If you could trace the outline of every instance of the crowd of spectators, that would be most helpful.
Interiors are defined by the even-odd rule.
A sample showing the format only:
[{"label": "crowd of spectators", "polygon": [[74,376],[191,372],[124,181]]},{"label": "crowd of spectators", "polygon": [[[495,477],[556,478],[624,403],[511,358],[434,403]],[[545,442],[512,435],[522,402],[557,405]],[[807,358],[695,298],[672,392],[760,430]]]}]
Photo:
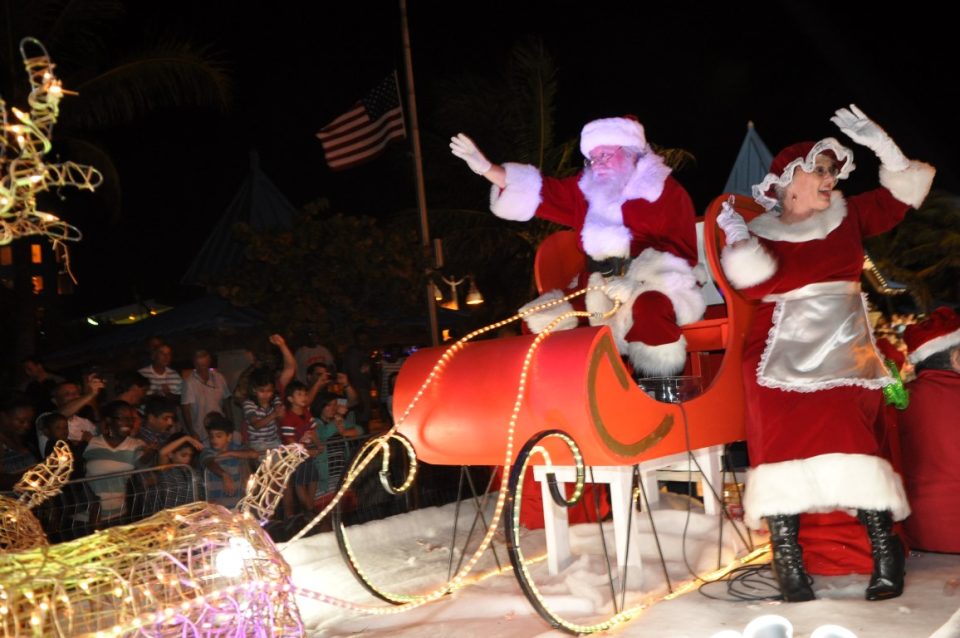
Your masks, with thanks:
[{"label": "crowd of spectators", "polygon": [[[284,496],[283,517],[312,516],[324,494],[333,490],[353,443],[390,421],[390,412],[382,402],[388,401],[399,366],[398,356],[388,356],[384,379],[376,379],[377,360],[372,356],[364,334],[359,334],[354,345],[342,352],[340,362],[310,334],[295,354],[281,335],[271,335],[263,360],[256,358],[230,383],[217,367],[213,355],[203,348],[192,353],[190,369],[171,367],[175,360],[172,345],[154,337],[149,342],[149,363],[138,369],[116,370],[89,366],[77,380],[48,371],[40,358],[32,357],[21,362],[25,381],[16,392],[7,392],[0,405],[0,491],[10,490],[23,474],[50,454],[56,441],[66,441],[74,454],[72,482],[85,484],[85,492],[97,502],[97,518],[102,525],[125,520],[131,505],[131,476],[138,475],[142,501],[154,498],[153,511],[201,498],[232,508],[244,494],[249,477],[267,452],[281,444],[300,443],[311,456],[298,468]],[[270,354],[278,354],[279,365],[270,365]]]}]

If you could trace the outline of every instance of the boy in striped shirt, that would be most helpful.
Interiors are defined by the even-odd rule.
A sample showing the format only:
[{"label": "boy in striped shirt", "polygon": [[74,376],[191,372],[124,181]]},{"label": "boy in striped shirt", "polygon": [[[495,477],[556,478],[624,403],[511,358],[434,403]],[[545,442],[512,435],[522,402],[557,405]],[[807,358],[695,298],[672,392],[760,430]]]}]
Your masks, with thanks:
[{"label": "boy in striped shirt", "polygon": [[250,474],[249,462],[257,459],[258,453],[248,448],[243,448],[232,441],[233,423],[220,413],[212,412],[207,417],[205,426],[208,436],[209,446],[204,449],[200,457],[200,463],[205,469],[204,479],[207,500],[232,509],[244,494],[247,481]]},{"label": "boy in striped shirt", "polygon": [[267,368],[260,368],[251,373],[251,385],[253,389],[253,398],[245,400],[242,405],[247,432],[249,448],[261,453],[280,446],[279,429],[279,421],[284,415],[286,411],[280,398],[276,395],[272,371]]}]

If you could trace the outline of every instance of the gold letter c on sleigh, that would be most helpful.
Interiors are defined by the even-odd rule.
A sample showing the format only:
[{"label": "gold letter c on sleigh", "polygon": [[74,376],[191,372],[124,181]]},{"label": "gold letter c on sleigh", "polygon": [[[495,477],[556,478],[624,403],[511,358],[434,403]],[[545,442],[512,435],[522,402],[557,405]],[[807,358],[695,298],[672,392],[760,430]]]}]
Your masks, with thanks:
[{"label": "gold letter c on sleigh", "polygon": [[[607,368],[613,372],[625,395],[640,391],[634,384],[624,367],[610,335],[605,333],[592,353],[588,373],[587,386],[590,413],[594,428],[608,448],[616,454],[625,457],[635,457],[657,444],[671,431],[674,422],[673,415],[665,414],[659,424],[650,432],[638,440],[631,442],[621,441],[612,434],[605,423],[601,412],[599,399],[597,393],[597,378],[601,365],[605,363]],[[646,414],[646,410],[636,415],[641,420]]]}]

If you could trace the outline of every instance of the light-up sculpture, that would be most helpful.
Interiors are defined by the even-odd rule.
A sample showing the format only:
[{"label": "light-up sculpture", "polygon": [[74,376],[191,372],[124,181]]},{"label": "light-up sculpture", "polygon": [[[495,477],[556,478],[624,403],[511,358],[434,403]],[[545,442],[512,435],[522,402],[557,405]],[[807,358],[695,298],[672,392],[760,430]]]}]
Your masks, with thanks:
[{"label": "light-up sculpture", "polygon": [[20,49],[31,90],[27,99],[27,112],[15,107],[8,107],[0,96],[0,212],[0,245],[4,245],[19,237],[34,235],[44,236],[52,240],[56,249],[63,248],[63,241],[77,241],[82,238],[79,230],[51,213],[37,209],[37,195],[53,187],[71,186],[84,190],[92,191],[102,183],[102,174],[94,168],[69,161],[61,163],[45,163],[45,157],[52,148],[52,131],[58,117],[60,100],[67,93],[54,73],[54,66],[45,48],[37,39],[27,37],[20,42]]},{"label": "light-up sculpture", "polygon": [[248,496],[235,514],[218,505],[198,502],[161,512],[135,524],[115,527],[75,540],[50,546],[27,505],[42,501],[34,494],[54,495],[70,470],[69,448],[58,448],[47,464],[28,473],[20,484],[26,491],[20,501],[0,497],[0,514],[8,550],[0,555],[0,635],[48,637],[181,636],[299,636],[304,632],[290,581],[290,569],[261,525],[282,497],[282,487],[299,462],[308,456],[300,445],[291,445],[272,450],[247,485]]}]

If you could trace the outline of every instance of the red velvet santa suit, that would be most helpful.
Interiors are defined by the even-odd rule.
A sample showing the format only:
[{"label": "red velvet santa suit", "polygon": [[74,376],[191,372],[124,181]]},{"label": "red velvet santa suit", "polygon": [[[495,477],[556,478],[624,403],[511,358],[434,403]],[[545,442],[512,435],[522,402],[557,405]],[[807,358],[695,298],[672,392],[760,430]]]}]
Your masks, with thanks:
[{"label": "red velvet santa suit", "polygon": [[[631,289],[623,308],[608,322],[621,353],[628,356],[635,368],[649,376],[676,374],[682,369],[687,350],[679,326],[700,319],[705,307],[694,267],[698,263],[694,211],[689,195],[669,174],[670,170],[657,155],[649,152],[639,159],[619,199],[607,200],[592,192],[588,173],[564,179],[543,177],[534,166],[505,163],[507,185],[503,190],[493,187],[491,209],[498,217],[524,222],[535,216],[573,228],[580,234],[580,248],[595,261],[617,256],[634,258],[623,280]],[[528,327],[536,333],[562,313],[571,309],[570,303],[527,318]],[[586,306],[590,312],[612,308],[612,301],[601,292],[586,294]],[[528,306],[559,297],[586,285],[589,273],[585,273],[566,291],[550,291]],[[565,329],[577,325],[575,319],[559,325]]]},{"label": "red velvet santa suit", "polygon": [[915,381],[909,384],[910,405],[899,417],[904,480],[913,513],[904,523],[904,530],[911,546],[921,549],[940,552],[960,552],[960,418],[956,415],[960,403],[960,374],[950,370],[922,370]]},{"label": "red velvet santa suit", "polygon": [[[745,383],[748,447],[752,466],[745,498],[745,519],[756,527],[763,516],[842,510],[890,510],[897,521],[910,512],[900,479],[887,461],[880,457],[873,426],[883,403],[881,378],[827,378],[805,387],[758,380],[765,350],[780,334],[781,324],[773,331],[776,304],[768,300],[760,303],[745,342],[743,370]],[[846,200],[835,190],[830,207],[800,223],[783,224],[774,213],[765,213],[750,223],[751,240],[724,250],[723,265],[729,280],[749,298],[762,299],[822,282],[841,282],[837,286],[858,286],[863,260],[862,238],[888,231],[902,219],[909,205],[923,200],[934,172],[927,166],[914,162],[908,169],[894,174],[881,168],[881,188]],[[867,334],[841,335],[852,340],[859,336],[861,344],[855,352],[841,339],[830,347],[851,355],[854,361],[873,359],[884,368]],[[819,328],[816,316],[804,317],[813,333]],[[790,306],[783,305],[779,320],[790,321]]]}]

